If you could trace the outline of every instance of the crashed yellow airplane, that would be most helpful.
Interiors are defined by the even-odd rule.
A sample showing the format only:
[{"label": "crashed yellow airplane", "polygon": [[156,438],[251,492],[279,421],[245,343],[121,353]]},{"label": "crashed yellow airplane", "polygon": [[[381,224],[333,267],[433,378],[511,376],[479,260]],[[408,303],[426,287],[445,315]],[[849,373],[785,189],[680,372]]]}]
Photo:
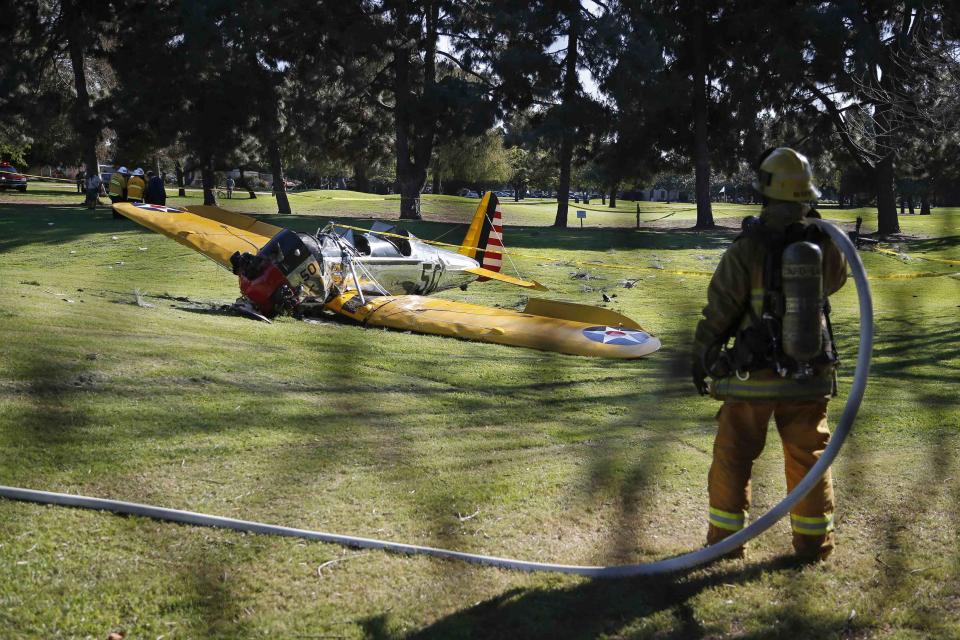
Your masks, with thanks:
[{"label": "crashed yellow airplane", "polygon": [[234,307],[245,315],[264,320],[281,313],[305,314],[336,313],[366,326],[381,327],[586,356],[635,359],[657,351],[662,343],[637,323],[616,312],[591,306],[531,298],[523,312],[426,297],[430,293],[467,285],[474,281],[494,280],[529,289],[546,290],[542,285],[500,273],[503,245],[502,214],[496,196],[489,193],[481,200],[459,252],[441,249],[415,237],[407,231],[379,223],[364,232],[332,224],[312,235],[278,227],[247,216],[212,206],[171,207],[139,203],[116,203],[114,211],[207,256],[239,277],[242,297]]}]

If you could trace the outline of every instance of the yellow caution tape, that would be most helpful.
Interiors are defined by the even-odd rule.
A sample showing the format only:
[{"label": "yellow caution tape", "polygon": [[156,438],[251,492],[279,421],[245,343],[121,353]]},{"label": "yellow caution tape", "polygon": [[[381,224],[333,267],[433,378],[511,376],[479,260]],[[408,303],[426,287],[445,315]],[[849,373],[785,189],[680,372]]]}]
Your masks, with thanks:
[{"label": "yellow caution tape", "polygon": [[[692,270],[671,270],[648,266],[626,265],[618,265],[607,263],[587,261],[564,261],[570,266],[591,267],[625,271],[648,270],[657,271],[668,275],[687,276],[712,277],[713,272]],[[898,280],[950,276],[960,276],[960,274],[953,272],[919,272],[917,273],[899,273],[869,276],[869,280]],[[429,245],[449,247],[459,249],[460,245],[436,241],[418,239]],[[333,226],[363,232],[370,232],[370,230],[359,227],[334,223]],[[408,237],[398,234],[377,231],[377,235],[406,239]],[[515,252],[510,252],[516,256],[531,259],[542,259],[542,257]],[[951,264],[956,263],[960,265],[960,261],[943,261]],[[473,251],[478,247],[467,247]],[[876,250],[887,252],[887,250]]]},{"label": "yellow caution tape", "polygon": [[[618,265],[606,263],[586,261],[564,261],[570,265],[632,271],[639,270],[651,270],[673,275],[692,276],[703,276],[710,277],[714,273],[703,271],[669,270],[656,267],[644,266]],[[435,246],[442,246],[460,249],[461,245],[418,238],[422,242]],[[331,223],[335,227],[369,233],[370,229],[336,223]],[[380,231],[376,231],[376,235],[391,237],[402,239],[408,239],[403,235]],[[542,259],[542,257],[510,251],[511,255],[533,259]],[[468,250],[476,250],[480,247],[468,246]]]},{"label": "yellow caution tape", "polygon": [[896,280],[924,278],[949,276],[960,277],[960,273],[950,272],[919,272],[917,273],[899,273],[879,275],[869,276],[869,280]]},{"label": "yellow caution tape", "polygon": [[[911,255],[907,257],[911,258],[952,265],[960,265],[960,260],[947,259],[924,256],[922,255]],[[892,250],[876,247],[875,251],[888,255],[899,257],[905,255]]]},{"label": "yellow caution tape", "polygon": [[74,184],[76,183],[76,179],[63,178],[59,178],[50,176],[44,176],[22,173],[18,172],[18,174],[28,178],[35,178],[45,180],[57,181],[66,182]]}]

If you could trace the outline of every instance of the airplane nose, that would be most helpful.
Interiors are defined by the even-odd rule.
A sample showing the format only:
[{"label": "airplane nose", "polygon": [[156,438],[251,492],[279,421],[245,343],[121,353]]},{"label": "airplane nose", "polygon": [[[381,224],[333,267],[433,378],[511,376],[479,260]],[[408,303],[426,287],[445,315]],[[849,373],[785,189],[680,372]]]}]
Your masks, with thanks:
[{"label": "airplane nose", "polygon": [[479,267],[479,263],[471,257],[456,253],[450,252],[445,252],[440,256],[446,271],[463,271],[467,269],[473,269]]},{"label": "airplane nose", "polygon": [[466,269],[473,269],[478,267],[479,263],[472,258],[457,253],[449,252],[444,252],[440,254],[440,259],[443,265],[442,275],[437,285],[435,290],[444,290],[458,287],[462,287],[476,280],[477,276],[474,274],[466,272]]}]

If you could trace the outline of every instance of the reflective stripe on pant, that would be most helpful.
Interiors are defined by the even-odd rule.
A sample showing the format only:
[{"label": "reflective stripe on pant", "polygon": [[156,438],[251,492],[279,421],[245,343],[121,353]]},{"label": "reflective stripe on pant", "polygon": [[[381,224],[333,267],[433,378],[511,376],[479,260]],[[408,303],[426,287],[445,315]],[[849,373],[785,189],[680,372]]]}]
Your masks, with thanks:
[{"label": "reflective stripe on pant", "polygon": [[[710,521],[707,543],[714,543],[742,527],[724,526],[733,524],[714,516],[739,518],[743,513],[743,523],[751,501],[750,480],[753,462],[763,450],[770,418],[774,419],[783,443],[787,490],[792,490],[816,462],[829,441],[826,413],[827,400],[760,402],[725,401],[717,415],[718,431],[715,440],[713,462],[709,475]],[[791,514],[795,550],[800,554],[826,556],[833,547],[833,495],[830,471],[794,508]]]}]

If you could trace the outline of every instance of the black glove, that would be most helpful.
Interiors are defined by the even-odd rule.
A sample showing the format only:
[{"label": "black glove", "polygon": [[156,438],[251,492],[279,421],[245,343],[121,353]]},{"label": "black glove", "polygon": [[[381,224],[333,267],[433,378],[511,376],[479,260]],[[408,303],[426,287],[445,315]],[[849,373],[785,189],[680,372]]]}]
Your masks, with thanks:
[{"label": "black glove", "polygon": [[700,395],[709,395],[709,387],[707,381],[707,372],[700,357],[695,357],[692,364],[692,380]]}]

